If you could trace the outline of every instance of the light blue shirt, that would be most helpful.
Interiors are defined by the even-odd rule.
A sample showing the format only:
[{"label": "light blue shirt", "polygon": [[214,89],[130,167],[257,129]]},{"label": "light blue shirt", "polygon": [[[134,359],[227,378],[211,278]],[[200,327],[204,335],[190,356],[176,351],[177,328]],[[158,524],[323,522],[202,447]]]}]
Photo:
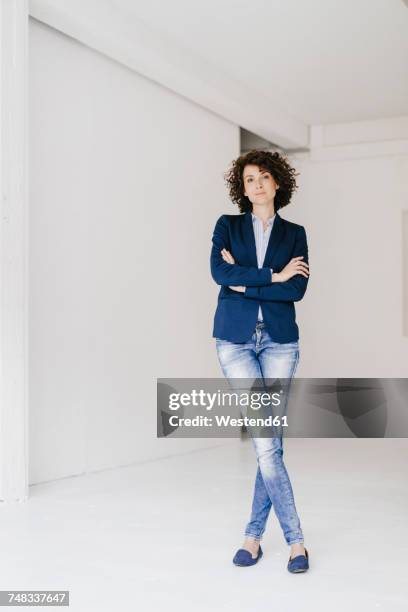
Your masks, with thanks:
[{"label": "light blue shirt", "polygon": [[[274,222],[275,216],[269,217],[267,221],[267,228],[264,232],[263,225],[263,221],[258,217],[251,212],[253,222],[253,226],[255,239],[258,268],[262,268],[270,236]],[[263,321],[263,317],[262,313],[261,306],[259,306],[258,317],[258,321]],[[271,276],[272,274],[272,268],[271,270]]]}]

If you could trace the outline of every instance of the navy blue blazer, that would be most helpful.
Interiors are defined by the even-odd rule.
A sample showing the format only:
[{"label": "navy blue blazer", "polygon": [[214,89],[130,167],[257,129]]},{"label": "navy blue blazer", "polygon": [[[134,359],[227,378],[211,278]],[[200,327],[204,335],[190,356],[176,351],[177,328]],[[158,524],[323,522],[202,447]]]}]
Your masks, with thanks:
[{"label": "navy blue blazer", "polygon": [[[238,215],[222,215],[216,223],[213,235],[210,262],[212,276],[216,283],[221,285],[214,320],[213,337],[239,343],[248,342],[254,333],[258,315],[258,309],[261,304],[264,322],[273,342],[286,343],[298,340],[299,336],[294,303],[302,299],[305,293],[309,279],[299,274],[284,282],[271,282],[271,271],[280,272],[292,258],[303,255],[303,261],[309,263],[306,233],[304,227],[286,220],[276,214],[269,240],[262,268],[258,268],[254,233],[251,212]],[[235,264],[230,264],[224,261],[221,254],[223,248],[227,249],[235,259]],[[246,286],[245,293],[229,290],[229,286]]]}]

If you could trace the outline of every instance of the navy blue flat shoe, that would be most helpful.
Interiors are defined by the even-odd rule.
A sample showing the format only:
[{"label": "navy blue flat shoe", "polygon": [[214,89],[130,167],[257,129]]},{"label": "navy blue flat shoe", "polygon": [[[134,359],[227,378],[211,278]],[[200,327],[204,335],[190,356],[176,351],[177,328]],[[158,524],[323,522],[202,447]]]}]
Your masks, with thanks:
[{"label": "navy blue flat shoe", "polygon": [[307,571],[309,568],[309,558],[307,549],[305,549],[305,555],[299,555],[293,558],[294,559],[289,558],[289,560],[287,568],[289,572],[294,573],[299,573]]},{"label": "navy blue flat shoe", "polygon": [[233,563],[238,566],[251,566],[257,563],[262,556],[263,552],[260,545],[259,546],[258,553],[257,557],[253,558],[251,552],[245,549],[239,549],[236,553],[233,559]]}]

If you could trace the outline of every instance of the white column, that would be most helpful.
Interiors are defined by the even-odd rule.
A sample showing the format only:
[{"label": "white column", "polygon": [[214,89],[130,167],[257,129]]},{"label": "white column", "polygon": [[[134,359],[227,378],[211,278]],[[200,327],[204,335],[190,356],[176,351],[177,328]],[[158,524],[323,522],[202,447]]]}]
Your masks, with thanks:
[{"label": "white column", "polygon": [[25,501],[28,495],[28,305],[28,271],[27,258],[28,254],[27,159],[27,70],[28,0],[0,0],[0,111],[0,328],[0,502]]}]

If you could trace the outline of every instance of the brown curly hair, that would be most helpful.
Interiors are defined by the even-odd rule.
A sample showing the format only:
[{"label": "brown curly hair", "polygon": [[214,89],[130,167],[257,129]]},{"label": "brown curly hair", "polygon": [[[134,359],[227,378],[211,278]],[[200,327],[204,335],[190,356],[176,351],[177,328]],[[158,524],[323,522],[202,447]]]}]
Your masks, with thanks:
[{"label": "brown curly hair", "polygon": [[244,191],[243,172],[246,165],[251,164],[257,165],[260,169],[265,170],[271,173],[274,179],[279,186],[274,199],[274,204],[275,212],[289,204],[291,198],[293,193],[297,188],[295,176],[299,174],[288,162],[286,157],[279,153],[253,149],[233,161],[231,167],[224,175],[225,181],[229,190],[229,194],[233,203],[237,204],[241,213],[252,212],[252,204],[248,197],[244,195]]}]

